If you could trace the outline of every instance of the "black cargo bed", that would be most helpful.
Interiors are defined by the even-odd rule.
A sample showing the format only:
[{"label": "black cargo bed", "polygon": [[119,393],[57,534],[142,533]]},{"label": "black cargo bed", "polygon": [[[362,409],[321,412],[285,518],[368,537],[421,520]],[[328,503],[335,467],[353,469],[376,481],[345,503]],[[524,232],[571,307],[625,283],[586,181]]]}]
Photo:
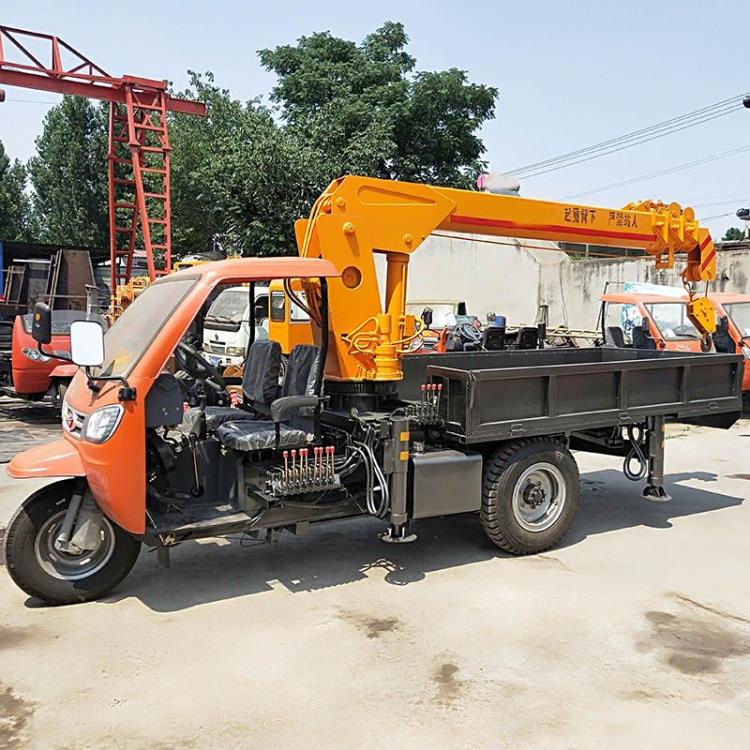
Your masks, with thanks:
[{"label": "black cargo bed", "polygon": [[640,422],[646,417],[660,415],[729,427],[740,414],[743,357],[733,354],[704,354],[685,352],[667,352],[599,347],[584,349],[559,349],[420,355],[404,357],[405,378],[401,392],[402,398],[418,398],[418,383],[428,379],[444,385],[439,411],[446,423],[447,436],[459,442],[469,444],[526,436],[558,434]]}]

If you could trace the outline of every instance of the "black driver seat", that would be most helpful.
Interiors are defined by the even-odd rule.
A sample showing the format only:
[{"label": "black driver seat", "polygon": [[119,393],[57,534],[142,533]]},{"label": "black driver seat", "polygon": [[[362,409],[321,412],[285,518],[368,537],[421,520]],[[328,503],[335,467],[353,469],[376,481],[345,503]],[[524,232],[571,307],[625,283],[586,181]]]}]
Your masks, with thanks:
[{"label": "black driver seat", "polygon": [[271,421],[262,420],[237,420],[225,422],[216,429],[216,437],[226,447],[237,451],[248,452],[276,447],[283,448],[303,447],[314,439],[315,429],[315,407],[318,403],[318,394],[315,393],[321,364],[320,348],[312,345],[296,345],[290,355],[281,395],[270,406]]},{"label": "black driver seat", "polygon": [[[260,417],[270,417],[270,406],[279,394],[279,377],[281,365],[281,349],[279,343],[271,340],[257,340],[251,346],[246,360],[242,383],[243,396],[249,409],[217,406],[207,406],[202,410],[205,415],[205,427],[207,432],[214,432],[224,423],[234,421],[256,420]],[[200,417],[201,408],[190,409],[186,417],[188,424],[194,424]]]}]

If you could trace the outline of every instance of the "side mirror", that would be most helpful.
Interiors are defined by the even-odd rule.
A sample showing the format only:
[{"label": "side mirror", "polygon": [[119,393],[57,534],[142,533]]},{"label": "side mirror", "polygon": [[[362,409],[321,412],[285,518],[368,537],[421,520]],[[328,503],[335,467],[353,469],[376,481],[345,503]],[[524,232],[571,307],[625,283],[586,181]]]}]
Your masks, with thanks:
[{"label": "side mirror", "polygon": [[259,322],[264,319],[268,317],[267,312],[263,304],[255,304],[254,313],[255,320]]},{"label": "side mirror", "polygon": [[70,327],[70,336],[71,358],[76,365],[93,367],[101,365],[104,360],[104,333],[100,322],[80,320],[72,323]]},{"label": "side mirror", "polygon": [[433,321],[433,310],[429,307],[425,307],[422,312],[421,317],[424,324],[425,328],[430,329]]},{"label": "side mirror", "polygon": [[32,317],[32,338],[39,344],[50,344],[52,336],[52,330],[51,311],[49,306],[42,302],[37,302],[34,307]]}]

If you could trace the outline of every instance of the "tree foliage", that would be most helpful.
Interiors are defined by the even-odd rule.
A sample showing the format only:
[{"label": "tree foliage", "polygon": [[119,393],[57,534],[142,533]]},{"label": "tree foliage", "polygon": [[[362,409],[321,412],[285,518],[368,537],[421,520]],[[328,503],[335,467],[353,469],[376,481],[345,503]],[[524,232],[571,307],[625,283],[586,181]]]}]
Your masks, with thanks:
[{"label": "tree foliage", "polygon": [[483,166],[484,147],[478,132],[482,124],[493,116],[497,92],[494,88],[469,82],[465,72],[454,68],[438,72],[415,72],[416,60],[407,53],[408,38],[401,23],[388,22],[359,44],[337,38],[326,32],[300,38],[297,43],[259,51],[261,63],[279,78],[271,94],[289,130],[320,154],[325,171],[331,176],[354,172],[387,178],[423,181],[466,188]]},{"label": "tree foliage", "polygon": [[50,110],[45,118],[41,135],[36,140],[37,155],[30,160],[29,167],[35,213],[39,222],[39,239],[44,242],[103,247],[108,245],[107,172],[107,116],[105,107],[79,97],[66,96],[61,103]]},{"label": "tree foliage", "polygon": [[[207,118],[170,114],[172,158],[172,237],[175,254],[207,251],[213,234],[222,234],[226,248],[248,254],[282,254],[295,252],[294,220],[307,214],[315,198],[333,178],[352,173],[467,187],[482,168],[484,148],[479,132],[483,123],[493,116],[497,90],[470,82],[460,69],[424,73],[416,69],[416,60],[407,52],[408,38],[401,24],[389,22],[358,43],[323,32],[300,38],[297,43],[259,52],[261,64],[277,76],[269,107],[256,100],[241,103],[216,84],[211,74],[192,74],[189,89],[181,94],[208,103]],[[106,109],[83,99],[67,97],[48,113],[29,170],[41,241],[108,246]]]},{"label": "tree foliage", "polygon": [[280,254],[295,252],[293,221],[309,211],[310,200],[322,182],[314,157],[306,145],[298,141],[275,123],[270,112],[256,101],[242,103],[231,98],[230,93],[217,87],[211,74],[199,75],[192,73],[191,87],[184,95],[207,102],[208,117],[175,116],[171,125],[173,212],[173,243],[176,251],[193,252],[207,249],[212,234],[223,234],[227,250],[253,255]]},{"label": "tree foliage", "polygon": [[6,153],[2,142],[0,142],[0,240],[31,240],[33,235],[33,222],[30,199],[26,192],[26,171],[22,163],[17,160],[11,161]]},{"label": "tree foliage", "polygon": [[742,229],[734,227],[729,227],[722,238],[722,241],[741,241],[747,238],[746,232]]}]

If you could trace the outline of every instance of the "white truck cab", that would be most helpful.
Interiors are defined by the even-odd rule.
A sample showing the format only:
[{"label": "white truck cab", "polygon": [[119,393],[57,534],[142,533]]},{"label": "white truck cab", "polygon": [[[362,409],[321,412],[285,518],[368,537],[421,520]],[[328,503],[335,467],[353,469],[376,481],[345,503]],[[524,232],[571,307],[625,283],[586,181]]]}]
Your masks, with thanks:
[{"label": "white truck cab", "polygon": [[[220,367],[239,366],[243,364],[250,337],[249,323],[250,319],[249,288],[245,286],[236,286],[223,289],[210,306],[204,322],[203,351],[209,361],[214,365]],[[255,340],[268,339],[269,296],[267,287],[260,286],[255,288],[255,317],[256,323]]]}]

